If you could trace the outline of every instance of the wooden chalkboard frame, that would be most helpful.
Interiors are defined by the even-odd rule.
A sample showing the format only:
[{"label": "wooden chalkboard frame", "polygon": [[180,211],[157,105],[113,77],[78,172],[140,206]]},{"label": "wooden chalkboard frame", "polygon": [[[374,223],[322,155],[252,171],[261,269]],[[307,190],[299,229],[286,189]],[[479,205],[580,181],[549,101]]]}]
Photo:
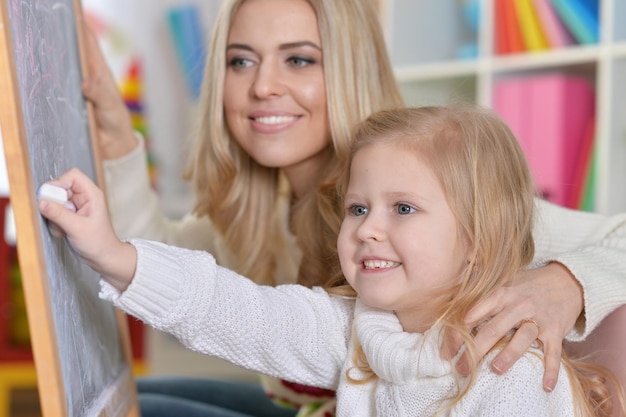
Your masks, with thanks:
[{"label": "wooden chalkboard frame", "polygon": [[[49,284],[49,274],[46,266],[47,260],[43,248],[42,233],[39,226],[41,221],[37,206],[36,194],[29,156],[29,149],[14,55],[14,41],[12,33],[8,1],[1,1],[0,9],[0,137],[3,141],[11,194],[10,198],[15,214],[19,262],[22,275],[33,352],[38,381],[38,387],[41,407],[44,417],[74,417],[77,413],[68,411],[67,394],[63,377],[62,360],[55,328]],[[135,385],[132,373],[132,359],[127,321],[124,314],[115,310],[122,347],[125,370],[115,383],[97,396],[94,406],[85,415],[106,417],[139,415]],[[73,5],[75,29],[78,45],[72,45],[79,50],[80,66],[79,71],[84,74],[86,70],[83,29],[84,25],[80,0],[69,0]],[[92,110],[90,104],[85,102],[93,154],[85,156],[93,158],[98,184],[103,185],[102,167],[96,144]]]}]

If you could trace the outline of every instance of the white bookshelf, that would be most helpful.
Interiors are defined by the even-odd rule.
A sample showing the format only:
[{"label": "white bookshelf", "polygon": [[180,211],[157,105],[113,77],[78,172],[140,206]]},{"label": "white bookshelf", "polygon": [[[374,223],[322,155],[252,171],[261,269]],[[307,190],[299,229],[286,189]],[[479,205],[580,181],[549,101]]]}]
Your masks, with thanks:
[{"label": "white bookshelf", "polygon": [[[380,0],[382,22],[396,75],[408,105],[444,104],[455,98],[462,98],[490,107],[492,99],[492,87],[499,78],[528,73],[538,73],[558,70],[585,76],[594,83],[596,94],[596,136],[598,165],[595,204],[596,212],[608,214],[626,211],[626,24],[626,0],[600,0],[600,41],[597,45],[584,46],[580,45],[538,52],[507,55],[495,55],[494,48],[493,0],[480,0],[479,23],[475,32],[464,17],[464,0]],[[458,52],[470,44],[476,45],[477,53],[474,58],[460,58]]]}]

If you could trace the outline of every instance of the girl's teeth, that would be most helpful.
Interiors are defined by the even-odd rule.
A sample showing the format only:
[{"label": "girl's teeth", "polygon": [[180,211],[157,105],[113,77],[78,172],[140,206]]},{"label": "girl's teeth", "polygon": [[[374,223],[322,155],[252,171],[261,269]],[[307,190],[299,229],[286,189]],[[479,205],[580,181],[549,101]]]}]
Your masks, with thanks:
[{"label": "girl's teeth", "polygon": [[398,264],[400,263],[390,261],[378,260],[367,260],[363,262],[366,269],[371,269],[388,268],[396,266],[400,265]]}]

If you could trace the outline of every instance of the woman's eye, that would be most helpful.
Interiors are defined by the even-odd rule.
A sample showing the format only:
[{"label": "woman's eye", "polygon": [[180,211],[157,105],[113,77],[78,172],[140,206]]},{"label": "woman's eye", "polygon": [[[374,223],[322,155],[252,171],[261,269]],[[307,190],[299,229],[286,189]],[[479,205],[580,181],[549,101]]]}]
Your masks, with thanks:
[{"label": "woman's eye", "polygon": [[235,69],[241,69],[246,68],[252,65],[251,61],[250,60],[245,58],[235,57],[236,58],[232,58],[229,62],[229,66],[233,67]]},{"label": "woman's eye", "polygon": [[366,207],[358,205],[351,205],[348,210],[351,215],[356,216],[361,216],[365,214],[367,214],[368,211]]},{"label": "woman's eye", "polygon": [[402,215],[409,214],[415,212],[415,208],[412,207],[406,204],[397,204],[397,212]]},{"label": "woman's eye", "polygon": [[316,62],[315,61],[311,59],[302,57],[292,57],[288,60],[290,64],[290,65],[294,67],[304,67],[312,64]]}]

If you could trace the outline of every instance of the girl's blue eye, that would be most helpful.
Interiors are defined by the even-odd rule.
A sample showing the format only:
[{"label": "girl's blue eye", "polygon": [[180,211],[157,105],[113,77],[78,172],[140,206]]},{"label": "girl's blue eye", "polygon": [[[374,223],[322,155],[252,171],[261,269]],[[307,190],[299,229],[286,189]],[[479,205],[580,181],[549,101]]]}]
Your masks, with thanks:
[{"label": "girl's blue eye", "polygon": [[412,207],[406,204],[402,204],[402,203],[396,205],[398,214],[404,215],[413,213],[414,211],[415,213],[415,208]]},{"label": "girl's blue eye", "polygon": [[348,210],[351,215],[356,216],[361,216],[367,214],[368,210],[366,207],[359,205],[351,205]]}]

